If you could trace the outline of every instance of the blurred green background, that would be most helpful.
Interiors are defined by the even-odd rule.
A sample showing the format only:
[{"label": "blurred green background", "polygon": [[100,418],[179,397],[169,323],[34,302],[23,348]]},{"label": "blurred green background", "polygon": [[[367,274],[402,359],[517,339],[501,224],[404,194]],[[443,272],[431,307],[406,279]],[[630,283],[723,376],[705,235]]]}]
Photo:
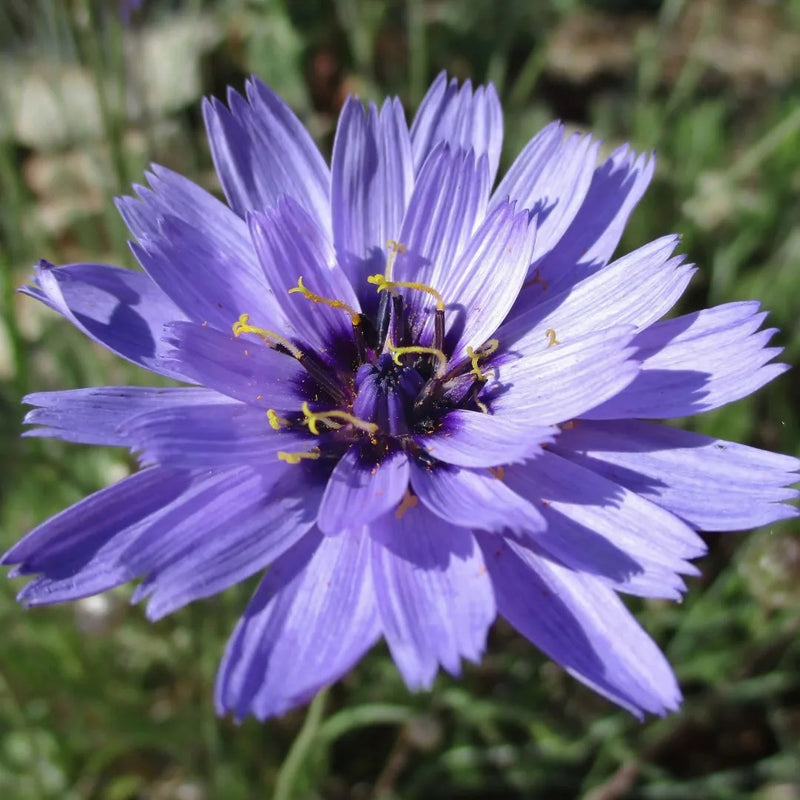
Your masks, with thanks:
[{"label": "blurred green background", "polygon": [[[0,16],[0,546],[7,547],[30,527],[94,489],[125,476],[135,465],[126,452],[19,438],[25,392],[92,385],[153,382],[153,378],[107,355],[33,301],[14,293],[36,259],[133,264],[111,199],[139,180],[150,160],[169,165],[217,191],[199,112],[199,98],[256,73],[288,99],[329,154],[338,109],[349,91],[373,100],[397,92],[411,113],[438,70],[496,84],[506,111],[505,166],[541,125],[555,117],[602,136],[608,149],[625,140],[659,153],[657,178],[629,225],[622,250],[674,230],[683,234],[683,250],[701,267],[680,310],[753,297],[764,301],[791,363],[800,353],[800,1],[613,0],[351,0],[294,2],[275,0],[146,1],[125,27],[116,0],[1,0]],[[681,714],[641,724],[580,686],[504,625],[495,626],[486,659],[458,681],[440,675],[432,693],[410,694],[381,646],[315,706],[263,724],[216,719],[210,700],[216,664],[253,583],[149,625],[124,589],[66,607],[25,611],[13,601],[20,581],[0,582],[0,799],[192,800],[265,798],[614,798],[800,800],[800,543],[795,522],[751,533],[708,537],[711,550],[682,605],[646,601],[633,606],[673,661],[687,697]],[[791,372],[749,399],[686,423],[702,432],[800,454],[797,372]]]}]

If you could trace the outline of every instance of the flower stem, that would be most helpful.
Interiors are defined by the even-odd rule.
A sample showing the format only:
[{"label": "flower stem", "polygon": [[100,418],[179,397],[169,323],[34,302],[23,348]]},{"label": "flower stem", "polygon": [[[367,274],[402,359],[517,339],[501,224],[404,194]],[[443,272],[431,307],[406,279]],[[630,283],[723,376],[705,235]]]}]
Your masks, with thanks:
[{"label": "flower stem", "polygon": [[289,751],[277,775],[273,800],[291,800],[295,797],[296,781],[311,749],[316,743],[322,722],[328,692],[328,688],[324,688],[316,696],[310,705],[302,726]]}]

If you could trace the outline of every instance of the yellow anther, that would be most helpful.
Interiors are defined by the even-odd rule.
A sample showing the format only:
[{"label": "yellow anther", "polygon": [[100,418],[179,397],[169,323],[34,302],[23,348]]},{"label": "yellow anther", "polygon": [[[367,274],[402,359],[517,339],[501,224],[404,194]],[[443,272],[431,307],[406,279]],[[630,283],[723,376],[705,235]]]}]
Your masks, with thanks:
[{"label": "yellow anther", "polygon": [[387,339],[387,347],[392,356],[394,361],[398,366],[402,366],[400,359],[403,355],[410,354],[432,355],[436,357],[439,362],[439,372],[440,374],[446,370],[448,363],[447,357],[443,351],[431,347],[415,346],[397,347],[392,343],[390,339]]},{"label": "yellow anther", "polygon": [[253,334],[258,336],[272,348],[277,344],[283,345],[295,358],[300,359],[304,357],[303,353],[293,344],[289,340],[282,336],[266,329],[254,326],[249,323],[250,315],[246,313],[240,315],[239,319],[231,325],[234,336],[238,337],[243,334]]},{"label": "yellow anther", "polygon": [[489,413],[489,409],[487,405],[480,400],[479,398],[475,398],[475,402],[478,407],[482,413]]},{"label": "yellow anther", "polygon": [[319,448],[314,448],[309,451],[302,451],[292,452],[280,451],[277,453],[278,459],[287,462],[288,464],[295,465],[299,464],[304,459],[315,460],[320,458],[320,452]]},{"label": "yellow anther", "polygon": [[305,418],[304,423],[308,425],[310,432],[316,435],[319,435],[318,423],[321,422],[335,429],[341,428],[343,424],[350,424],[370,434],[374,434],[378,429],[378,425],[374,423],[368,422],[346,412],[338,410],[334,410],[325,412],[314,412],[309,408],[308,404],[305,400],[301,407],[302,412]]},{"label": "yellow anther", "polygon": [[479,365],[479,359],[488,357],[499,349],[499,340],[495,339],[490,339],[475,350],[468,346],[466,349],[467,356],[471,359],[472,367],[471,372],[475,375],[477,380],[482,381],[486,380],[489,373],[482,370]]},{"label": "yellow anther", "polygon": [[388,290],[393,291],[396,287],[407,288],[422,291],[431,295],[436,301],[436,309],[439,311],[445,311],[445,303],[441,294],[434,288],[428,285],[417,282],[388,280],[384,275],[375,274],[368,276],[367,281],[372,284],[377,286],[377,291],[379,292]]},{"label": "yellow anther", "polygon": [[288,293],[301,293],[307,299],[315,303],[323,304],[336,309],[340,309],[346,311],[350,316],[353,325],[358,324],[360,317],[360,312],[357,311],[348,304],[340,300],[324,297],[313,292],[304,285],[302,276],[298,276],[298,285],[288,290]]},{"label": "yellow anther", "polygon": [[395,515],[397,519],[402,519],[402,518],[408,510],[417,506],[419,502],[419,498],[408,489],[406,489],[406,493],[401,502],[396,510]]},{"label": "yellow anther", "polygon": [[401,254],[406,252],[406,246],[400,242],[391,239],[386,242],[386,245],[390,252],[386,262],[385,273],[386,280],[390,280],[392,271],[397,255]]},{"label": "yellow anther", "polygon": [[496,466],[498,467],[488,468],[488,472],[494,477],[499,480],[504,480],[505,471],[503,466]]},{"label": "yellow anther", "polygon": [[281,426],[290,426],[291,421],[278,415],[274,409],[267,409],[267,417],[270,425],[275,431],[280,430]]},{"label": "yellow anther", "polygon": [[560,345],[561,343],[556,337],[556,333],[555,329],[550,328],[545,331],[545,335],[548,339],[548,342],[547,346],[548,348],[554,345]]}]

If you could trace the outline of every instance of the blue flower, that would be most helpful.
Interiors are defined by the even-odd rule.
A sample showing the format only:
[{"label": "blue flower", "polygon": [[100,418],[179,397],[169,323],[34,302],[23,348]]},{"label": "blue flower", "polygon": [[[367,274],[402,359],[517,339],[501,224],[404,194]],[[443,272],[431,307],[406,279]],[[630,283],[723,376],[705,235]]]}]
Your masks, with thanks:
[{"label": "blue flower", "polygon": [[351,97],[340,117],[330,168],[289,108],[259,81],[203,107],[213,155],[228,206],[178,174],[154,166],[149,183],[117,204],[136,241],[131,246],[143,272],[96,264],[40,265],[29,292],[109,350],[154,372],[192,385],[179,388],[105,387],[29,395],[31,434],[131,449],[139,454],[143,470],[83,500],[32,531],[3,558],[16,575],[37,574],[19,596],[28,606],[72,600],[142,577],[133,599],[148,598],[147,615],[153,620],[270,567],[235,630],[219,671],[216,694],[218,711],[266,718],[302,703],[350,669],[382,636],[409,687],[429,687],[440,665],[453,674],[483,655],[488,629],[498,613],[583,683],[636,714],[668,712],[679,705],[680,692],[667,661],[618,598],[618,593],[677,599],[705,546],[696,532],[744,529],[793,516],[797,460],[647,421],[698,414],[746,396],[783,372],[757,302],[732,303],[664,320],[694,272],[675,251],[678,237],[666,236],[611,262],[627,219],[652,177],[654,160],[621,146],[597,167],[598,141],[551,123],[528,144],[493,192],[502,140],[501,109],[494,89],[459,86],[442,75],[433,84],[409,129],[397,99],[366,109]]}]

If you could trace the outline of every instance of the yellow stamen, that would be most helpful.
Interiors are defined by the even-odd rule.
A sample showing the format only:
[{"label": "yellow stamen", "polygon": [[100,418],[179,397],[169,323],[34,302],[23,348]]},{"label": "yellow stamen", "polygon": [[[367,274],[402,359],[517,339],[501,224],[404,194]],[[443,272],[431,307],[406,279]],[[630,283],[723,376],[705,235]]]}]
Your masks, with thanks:
[{"label": "yellow stamen", "polygon": [[392,355],[394,362],[401,367],[400,357],[407,354],[416,354],[433,355],[438,359],[440,367],[439,372],[446,370],[448,363],[447,357],[443,351],[430,347],[417,346],[397,347],[392,343],[390,339],[387,339],[387,348]]},{"label": "yellow stamen", "polygon": [[292,422],[285,418],[278,416],[277,412],[273,409],[267,409],[267,417],[270,425],[275,431],[280,430],[281,426],[289,426]]},{"label": "yellow stamen", "polygon": [[320,452],[319,448],[314,448],[309,451],[288,452],[284,451],[279,451],[277,455],[280,460],[292,465],[297,465],[304,459],[315,460],[320,458]]},{"label": "yellow stamen", "polygon": [[406,493],[398,507],[395,513],[397,519],[402,519],[406,512],[412,508],[416,507],[419,503],[419,499],[416,495],[411,493],[409,489],[406,489]]},{"label": "yellow stamen", "polygon": [[298,276],[298,285],[288,290],[288,293],[300,293],[307,299],[315,303],[323,304],[336,309],[340,309],[346,311],[350,316],[353,325],[358,324],[360,317],[360,312],[357,311],[348,304],[340,300],[324,297],[313,292],[304,286],[302,276]]},{"label": "yellow stamen", "polygon": [[238,337],[243,334],[253,334],[258,336],[271,347],[274,347],[276,343],[284,346],[293,356],[299,360],[303,358],[304,354],[292,343],[284,337],[266,329],[257,327],[249,324],[250,315],[246,313],[240,315],[239,319],[233,323],[232,328],[234,336]]},{"label": "yellow stamen", "polygon": [[471,372],[475,375],[477,380],[482,381],[486,380],[489,373],[482,370],[479,365],[479,359],[488,357],[499,349],[499,340],[495,339],[490,339],[474,351],[469,345],[466,349],[467,356],[471,359],[472,367]]},{"label": "yellow stamen", "polygon": [[367,281],[372,284],[377,286],[377,291],[393,291],[396,287],[407,288],[422,291],[431,295],[436,301],[436,309],[439,311],[445,311],[445,302],[441,294],[434,288],[423,283],[406,281],[396,281],[388,280],[384,275],[376,274],[368,276]]},{"label": "yellow stamen", "polygon": [[545,331],[545,335],[548,339],[548,343],[547,346],[548,348],[554,345],[560,345],[561,343],[556,337],[556,331],[551,328]]},{"label": "yellow stamen", "polygon": [[[304,423],[308,425],[309,431],[317,436],[319,434],[318,423],[321,422],[335,429],[342,427],[342,424],[350,424],[370,434],[374,434],[378,429],[378,425],[374,423],[368,422],[346,412],[338,410],[334,410],[325,412],[314,412],[309,408],[308,404],[305,400],[301,407],[302,412],[305,418]],[[339,419],[343,423],[338,423]]]},{"label": "yellow stamen", "polygon": [[480,400],[480,399],[476,397],[475,402],[478,407],[482,413],[489,413],[489,409],[487,405]]},{"label": "yellow stamen", "polygon": [[386,241],[386,245],[390,252],[386,262],[385,273],[384,272],[387,282],[390,278],[397,255],[406,252],[406,246],[402,243],[392,239]]},{"label": "yellow stamen", "polygon": [[505,471],[503,466],[496,466],[498,467],[488,468],[488,472],[494,477],[499,480],[503,480]]}]

